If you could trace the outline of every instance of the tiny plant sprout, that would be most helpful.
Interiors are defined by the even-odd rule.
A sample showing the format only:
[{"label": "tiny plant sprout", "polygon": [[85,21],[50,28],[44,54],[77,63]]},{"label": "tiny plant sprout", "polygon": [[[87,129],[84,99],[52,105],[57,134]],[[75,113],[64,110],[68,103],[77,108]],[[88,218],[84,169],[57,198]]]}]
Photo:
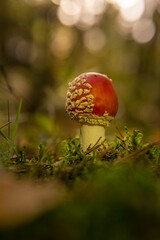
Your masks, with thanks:
[{"label": "tiny plant sprout", "polygon": [[112,80],[105,75],[99,73],[93,72],[84,73],[75,78],[72,82],[69,83],[69,88],[67,93],[66,102],[66,111],[69,115],[71,119],[78,121],[81,125],[80,134],[80,140],[81,146],[84,152],[98,144],[102,144],[106,139],[105,134],[105,127],[108,126],[115,116],[118,110],[118,98],[112,83]]}]

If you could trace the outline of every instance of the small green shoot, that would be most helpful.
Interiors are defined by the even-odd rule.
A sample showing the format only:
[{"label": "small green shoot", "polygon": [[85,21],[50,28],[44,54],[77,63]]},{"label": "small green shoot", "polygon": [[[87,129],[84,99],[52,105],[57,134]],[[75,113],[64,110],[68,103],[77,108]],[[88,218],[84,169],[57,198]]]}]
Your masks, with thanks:
[{"label": "small green shoot", "polygon": [[10,139],[11,128],[10,125],[11,121],[10,123],[10,109],[9,100],[7,106],[8,122],[9,123],[8,126],[8,139]]},{"label": "small green shoot", "polygon": [[[10,110],[9,103],[8,101],[7,110],[7,118],[8,122],[2,126],[0,128],[0,136],[1,136],[3,141],[1,141],[1,145],[0,149],[2,153],[1,160],[4,164],[5,164],[9,163],[11,159],[14,154],[15,153],[18,157],[18,153],[16,145],[16,139],[17,131],[19,123],[20,116],[22,105],[22,100],[20,100],[18,107],[18,109],[16,115],[15,122],[13,123],[13,127],[11,131],[11,123]],[[1,130],[5,127],[9,127],[7,128],[7,132],[6,134]]]},{"label": "small green shoot", "polygon": [[6,140],[8,140],[8,139],[4,133],[3,133],[1,129],[5,127],[10,125],[10,122],[9,122],[5,124],[0,127],[0,136]]},{"label": "small green shoot", "polygon": [[22,107],[22,98],[19,103],[19,105],[17,111],[15,122],[13,126],[11,137],[10,139],[12,143],[12,145],[15,145],[15,143],[17,132],[18,127],[19,123],[20,115]]}]

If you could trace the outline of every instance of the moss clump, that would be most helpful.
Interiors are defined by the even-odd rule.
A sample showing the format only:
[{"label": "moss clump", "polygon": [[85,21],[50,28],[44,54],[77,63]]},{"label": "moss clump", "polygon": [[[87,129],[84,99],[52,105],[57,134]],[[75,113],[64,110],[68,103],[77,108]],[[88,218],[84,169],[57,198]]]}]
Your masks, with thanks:
[{"label": "moss clump", "polygon": [[79,139],[69,139],[63,140],[51,146],[39,145],[38,150],[36,154],[30,157],[27,156],[27,152],[26,148],[19,150],[17,155],[13,158],[11,158],[8,164],[9,168],[13,170],[14,172],[22,175],[23,176],[28,176],[36,178],[47,178],[58,177],[66,183],[71,181],[74,183],[75,179],[81,177],[87,176],[87,174],[100,168],[109,169],[113,165],[121,164],[124,162],[137,162],[151,165],[157,173],[159,172],[160,152],[159,142],[151,143],[149,144],[143,143],[143,136],[141,132],[137,130],[130,131],[125,127],[123,135],[117,134],[113,140],[106,143],[107,145],[106,151],[101,154],[97,154],[97,145],[85,153],[81,150],[80,145]]}]

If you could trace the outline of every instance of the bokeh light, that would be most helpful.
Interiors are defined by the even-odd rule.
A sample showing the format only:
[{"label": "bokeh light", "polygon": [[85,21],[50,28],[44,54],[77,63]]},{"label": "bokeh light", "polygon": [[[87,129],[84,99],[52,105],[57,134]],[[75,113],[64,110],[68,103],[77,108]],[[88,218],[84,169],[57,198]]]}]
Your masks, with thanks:
[{"label": "bokeh light", "polygon": [[145,0],[129,0],[131,1],[125,0],[113,0],[111,1],[107,0],[112,3],[118,8],[121,18],[126,21],[133,22],[139,19],[142,15],[145,9]]},{"label": "bokeh light", "polygon": [[113,3],[118,5],[121,9],[127,9],[132,7],[136,4],[138,4],[136,3],[140,0],[113,0],[110,2],[114,2]]},{"label": "bokeh light", "polygon": [[155,34],[156,30],[156,28],[154,22],[150,19],[144,19],[146,18],[142,19],[135,23],[134,27],[133,25],[132,34],[133,38],[136,42],[141,43],[146,43],[150,41],[151,41],[151,40]]},{"label": "bokeh light", "polygon": [[81,1],[82,3],[82,9],[90,14],[96,15],[94,14],[100,14],[104,12],[106,8],[107,4],[108,3],[104,0],[85,0]]},{"label": "bokeh light", "polygon": [[91,51],[96,52],[102,49],[105,45],[107,41],[106,38],[106,36],[102,30],[96,27],[95,27],[85,32],[84,37],[84,44],[87,49]]},{"label": "bokeh light", "polygon": [[[140,43],[144,43],[150,41],[153,37],[156,30],[152,20],[153,13],[158,5],[158,0],[129,0],[131,1],[125,0],[81,0],[50,0],[58,6],[57,14],[59,19],[62,24],[69,26],[74,26],[82,30],[88,30],[100,22],[102,15],[106,12],[108,8],[108,4],[110,4],[117,8],[119,12],[118,19],[118,23],[119,23],[122,34],[126,34],[130,33],[134,40]],[[91,47],[91,42],[93,41],[89,41],[83,40],[88,49],[97,49],[99,45],[94,46],[96,47]],[[140,37],[141,34],[137,32],[139,32],[140,27],[145,27],[145,30],[141,32],[145,32],[145,37]],[[85,34],[85,39],[87,38],[91,39],[89,36],[93,34],[92,29],[89,33]],[[148,21],[142,20],[143,18],[148,19]]]},{"label": "bokeh light", "polygon": [[65,25],[69,25],[70,26],[75,25],[80,28],[87,28],[88,26],[92,26],[99,21],[98,15],[100,16],[106,9],[107,5],[107,1],[105,0],[98,0],[100,1],[94,0],[61,0],[59,4],[58,13],[58,17],[61,22]]},{"label": "bokeh light", "polygon": [[62,0],[58,9],[58,12],[57,12],[59,20],[65,25],[70,26],[74,25],[78,22],[81,12],[81,8],[78,1]]},{"label": "bokeh light", "polygon": [[130,6],[125,8],[121,8],[120,10],[120,14],[123,19],[127,21],[132,22],[137,21],[142,15],[144,11],[145,7],[145,5],[144,0],[135,0],[133,5]]},{"label": "bokeh light", "polygon": [[63,27],[59,27],[56,32],[53,32],[51,36],[50,48],[53,55],[61,59],[64,59],[68,57],[70,53],[70,52],[74,46],[76,39],[76,34],[73,34],[72,30],[68,28]]}]

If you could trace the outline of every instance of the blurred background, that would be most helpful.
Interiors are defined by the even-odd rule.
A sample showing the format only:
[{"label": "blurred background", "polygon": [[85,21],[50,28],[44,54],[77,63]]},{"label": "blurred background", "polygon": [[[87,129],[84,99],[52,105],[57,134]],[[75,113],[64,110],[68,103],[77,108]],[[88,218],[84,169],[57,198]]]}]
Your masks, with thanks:
[{"label": "blurred background", "polygon": [[7,121],[9,111],[13,123],[20,99],[23,98],[23,107],[20,120],[19,139],[20,144],[33,143],[39,141],[47,141],[48,137],[71,137],[76,135],[78,125],[69,119],[65,112],[65,98],[68,86],[68,82],[73,80],[78,75],[84,72],[94,71],[106,74],[112,79],[119,98],[119,111],[116,118],[107,131],[112,136],[117,128],[121,130],[125,125],[131,128],[140,129],[146,137],[153,140],[160,138],[160,0],[155,0],[34,0],[1,0],[0,7],[0,126],[4,125]]}]

